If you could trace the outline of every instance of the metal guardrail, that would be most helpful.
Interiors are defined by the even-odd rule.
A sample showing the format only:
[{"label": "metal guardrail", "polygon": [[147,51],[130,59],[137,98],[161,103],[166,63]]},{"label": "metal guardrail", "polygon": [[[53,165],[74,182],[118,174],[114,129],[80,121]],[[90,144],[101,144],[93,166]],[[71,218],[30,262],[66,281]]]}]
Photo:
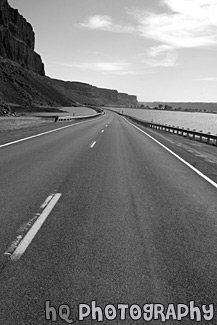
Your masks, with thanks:
[{"label": "metal guardrail", "polygon": [[165,124],[156,123],[142,120],[138,119],[134,117],[119,113],[117,114],[122,115],[133,121],[146,127],[148,127],[166,132],[167,132],[183,136],[184,137],[197,141],[217,146],[217,135],[211,134],[210,132],[206,133],[203,133],[203,131],[190,130],[189,128],[185,129],[186,128],[181,128],[178,126],[173,126]]},{"label": "metal guardrail", "polygon": [[103,115],[105,114],[104,110],[103,112],[95,114],[82,116],[57,116],[57,119],[56,117],[55,122],[58,121],[68,121],[77,120],[88,119],[93,118],[98,116]]}]

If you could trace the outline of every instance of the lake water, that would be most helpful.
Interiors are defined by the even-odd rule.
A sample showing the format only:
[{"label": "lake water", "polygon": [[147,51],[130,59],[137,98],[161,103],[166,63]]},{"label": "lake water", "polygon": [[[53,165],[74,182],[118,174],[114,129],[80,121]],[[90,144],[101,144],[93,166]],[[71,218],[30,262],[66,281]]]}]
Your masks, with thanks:
[{"label": "lake water", "polygon": [[116,108],[112,108],[112,110],[119,111],[123,111],[125,114],[133,116],[143,120],[150,121],[163,124],[179,126],[179,127],[190,128],[191,130],[195,129],[198,131],[202,131],[205,133],[210,132],[213,134],[217,134],[217,114],[195,112],[188,112],[166,111],[153,110],[135,109],[131,109],[123,108],[125,109]]}]

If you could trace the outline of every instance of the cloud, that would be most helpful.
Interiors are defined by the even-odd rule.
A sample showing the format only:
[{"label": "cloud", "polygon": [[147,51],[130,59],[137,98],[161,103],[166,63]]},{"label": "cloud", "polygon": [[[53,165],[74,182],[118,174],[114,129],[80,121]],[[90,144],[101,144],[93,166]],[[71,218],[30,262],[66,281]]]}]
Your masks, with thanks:
[{"label": "cloud", "polygon": [[175,48],[190,48],[217,45],[217,0],[161,0],[161,5],[165,9],[163,13],[154,13],[141,10],[129,11],[127,13],[133,15],[137,22],[137,33],[146,38],[154,40]]},{"label": "cloud", "polygon": [[163,54],[164,53],[170,51],[174,50],[173,49],[171,46],[164,44],[162,45],[150,47],[149,51],[149,55],[153,57],[156,57]]},{"label": "cloud", "polygon": [[59,64],[72,68],[83,70],[89,70],[102,72],[107,73],[129,74],[135,73],[131,70],[132,67],[130,63],[120,61],[114,62],[106,61],[108,62],[76,62],[67,64],[63,63],[59,63]]},{"label": "cloud", "polygon": [[156,59],[148,58],[143,60],[143,62],[147,65],[145,66],[152,67],[172,67],[176,65],[176,57],[174,57],[170,52],[170,54],[168,53],[164,58],[158,59],[160,58]]},{"label": "cloud", "polygon": [[112,17],[105,15],[98,15],[90,16],[84,23],[80,23],[80,27],[96,30],[101,30],[119,33],[132,33],[170,46],[176,48],[189,48],[211,46],[217,45],[217,0],[158,0],[164,12],[158,13],[152,12],[145,10],[126,10],[126,14],[133,16],[135,21],[133,25],[120,24],[113,21]]},{"label": "cloud", "polygon": [[106,15],[93,15],[95,16],[90,16],[84,23],[80,23],[80,26],[86,28],[96,30],[101,30],[114,32],[123,33],[131,33],[134,31],[134,27],[132,26],[122,25],[114,23],[111,17]]},{"label": "cloud", "polygon": [[112,26],[112,21],[111,17],[103,15],[95,15],[95,16],[88,17],[90,18],[84,23],[81,23],[80,26],[92,29],[99,29],[106,30],[110,30]]},{"label": "cloud", "polygon": [[[157,12],[145,10],[133,10],[127,9],[126,13],[135,19],[132,25],[121,24],[114,21],[111,16],[103,15],[97,15],[89,17],[86,22],[79,24],[84,28],[95,30],[100,30],[118,33],[129,33],[152,41],[155,45],[148,48],[142,58],[143,67],[171,67],[177,65],[178,53],[178,49],[183,48],[196,48],[217,46],[217,0],[158,0],[161,10]],[[117,63],[112,65],[111,63],[102,65],[98,63],[92,66],[92,69],[106,71],[118,71],[124,73],[130,69],[120,67]]]},{"label": "cloud", "polygon": [[135,75],[147,73],[151,73],[147,71],[146,71],[139,66],[137,66],[134,64],[122,61],[116,61],[114,62],[109,61],[105,62],[82,62],[64,63],[56,62],[56,64],[68,67],[68,68],[72,68],[81,70],[85,71],[89,70],[90,71],[100,72],[104,74],[126,75]]},{"label": "cloud", "polygon": [[71,67],[76,68],[84,70],[88,70],[103,71],[121,71],[127,68],[129,64],[122,62],[84,62],[82,63],[73,63],[68,65]]},{"label": "cloud", "polygon": [[217,81],[217,77],[206,77],[208,78],[203,78],[195,79],[193,80],[200,81]]},{"label": "cloud", "polygon": [[148,68],[153,67],[172,67],[176,65],[177,65],[178,54],[177,50],[170,46],[165,44],[161,45],[155,46],[150,47],[147,51],[140,55],[139,56],[140,61],[145,64],[143,65]]}]

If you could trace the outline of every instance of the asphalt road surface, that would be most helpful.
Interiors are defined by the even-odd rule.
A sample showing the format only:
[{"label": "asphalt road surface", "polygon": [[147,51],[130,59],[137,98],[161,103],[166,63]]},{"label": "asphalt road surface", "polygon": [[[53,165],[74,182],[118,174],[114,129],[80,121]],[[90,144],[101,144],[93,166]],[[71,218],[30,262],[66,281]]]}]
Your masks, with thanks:
[{"label": "asphalt road surface", "polygon": [[[217,189],[162,147],[150,138],[130,124],[123,117],[111,112],[107,112],[100,118],[78,124],[47,134],[0,148],[0,226],[0,324],[4,325],[69,324],[73,322],[79,324],[217,324]],[[65,124],[58,124],[59,128]]]}]

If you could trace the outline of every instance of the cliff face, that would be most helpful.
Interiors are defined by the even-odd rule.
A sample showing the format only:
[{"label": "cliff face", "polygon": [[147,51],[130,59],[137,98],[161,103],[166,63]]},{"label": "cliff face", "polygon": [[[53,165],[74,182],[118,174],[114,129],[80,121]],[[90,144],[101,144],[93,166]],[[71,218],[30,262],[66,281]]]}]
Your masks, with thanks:
[{"label": "cliff face", "polygon": [[0,0],[0,99],[7,103],[29,106],[34,105],[49,105],[67,106],[79,104],[104,105],[110,105],[134,107],[138,105],[136,96],[131,96],[127,94],[118,93],[118,91],[113,89],[107,89],[95,87],[89,84],[78,82],[65,81],[53,79],[45,76],[44,67],[40,56],[34,52],[35,40],[35,35],[32,26],[19,14],[18,10],[11,8],[6,0]]},{"label": "cliff face", "polygon": [[64,106],[68,106],[73,103],[65,96],[59,92],[46,81],[47,77],[41,76],[29,70],[25,69],[19,64],[13,61],[5,59],[0,59],[0,104],[2,99],[3,102],[29,107],[33,105]]},{"label": "cliff face", "polygon": [[132,107],[136,107],[138,105],[137,96],[120,93],[116,90],[112,89],[100,88],[93,86],[89,84],[77,82],[69,82],[54,79],[50,79],[50,83],[59,91],[72,100],[83,104],[102,105],[112,105]]},{"label": "cliff face", "polygon": [[37,73],[41,75],[45,74],[44,70],[44,66],[41,59],[40,55],[34,52],[35,38],[34,32],[31,25],[27,22],[25,18],[19,14],[18,10],[11,8],[7,1],[8,0],[0,0],[0,56],[9,59],[18,63],[22,66]]},{"label": "cliff face", "polygon": [[135,95],[129,95],[125,93],[118,93],[118,101],[120,104],[121,105],[129,107],[136,107],[138,105],[137,98]]}]

